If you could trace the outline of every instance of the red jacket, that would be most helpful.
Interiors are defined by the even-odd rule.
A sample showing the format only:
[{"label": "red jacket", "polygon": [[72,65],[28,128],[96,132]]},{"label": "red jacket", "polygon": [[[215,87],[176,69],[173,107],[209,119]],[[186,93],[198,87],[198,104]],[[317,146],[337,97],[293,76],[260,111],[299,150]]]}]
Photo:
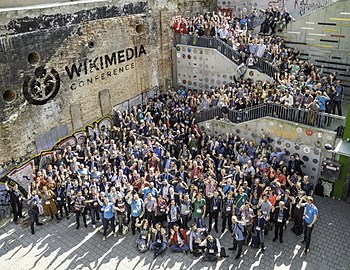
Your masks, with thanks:
[{"label": "red jacket", "polygon": [[[183,229],[179,229],[179,233],[181,234],[183,243],[186,244],[187,242],[187,238],[186,231]],[[178,241],[178,234],[175,232],[170,238],[170,240],[172,240],[174,244],[178,245],[179,244]]]}]

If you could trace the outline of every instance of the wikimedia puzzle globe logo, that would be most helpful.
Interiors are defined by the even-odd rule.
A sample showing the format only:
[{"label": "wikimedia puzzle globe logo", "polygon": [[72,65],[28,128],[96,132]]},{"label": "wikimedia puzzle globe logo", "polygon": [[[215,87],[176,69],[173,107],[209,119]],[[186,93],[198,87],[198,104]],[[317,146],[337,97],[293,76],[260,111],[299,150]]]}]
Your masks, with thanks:
[{"label": "wikimedia puzzle globe logo", "polygon": [[36,68],[34,72],[34,76],[26,75],[23,84],[23,93],[26,100],[30,103],[36,105],[43,105],[56,96],[59,90],[60,86],[60,78],[58,72],[54,69],[47,69],[43,66],[41,66]]}]

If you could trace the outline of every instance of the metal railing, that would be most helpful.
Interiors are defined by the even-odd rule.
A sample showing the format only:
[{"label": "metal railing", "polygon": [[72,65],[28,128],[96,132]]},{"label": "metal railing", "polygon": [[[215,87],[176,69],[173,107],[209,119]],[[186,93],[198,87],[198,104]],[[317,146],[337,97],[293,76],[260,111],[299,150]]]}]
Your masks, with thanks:
[{"label": "metal railing", "polygon": [[[235,50],[230,46],[226,43],[216,37],[200,36],[194,35],[190,35],[175,33],[174,36],[174,43],[175,47],[177,44],[194,46],[199,47],[211,48],[215,49],[232,61],[238,64],[235,58],[239,58],[240,54],[239,52]],[[276,72],[278,72],[278,68],[273,65],[267,61],[261,58],[257,58],[257,63],[249,68],[256,69],[263,73],[267,74],[268,76],[273,77]]]},{"label": "metal railing", "polygon": [[315,112],[291,107],[290,109],[280,104],[270,103],[261,104],[241,110],[230,109],[224,113],[223,107],[214,107],[204,110],[199,111],[195,113],[195,121],[198,123],[214,119],[227,119],[234,123],[238,123],[258,119],[264,117],[271,117],[316,127],[336,132],[338,137],[342,137],[345,124],[345,117],[321,112]]}]

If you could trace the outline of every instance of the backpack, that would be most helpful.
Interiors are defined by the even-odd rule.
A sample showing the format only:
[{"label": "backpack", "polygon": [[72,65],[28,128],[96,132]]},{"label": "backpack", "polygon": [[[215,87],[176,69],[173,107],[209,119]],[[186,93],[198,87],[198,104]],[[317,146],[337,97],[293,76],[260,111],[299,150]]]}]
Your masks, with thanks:
[{"label": "backpack", "polygon": [[138,243],[137,244],[137,249],[138,249],[140,253],[145,253],[148,249],[146,241],[142,239],[139,239]]},{"label": "backpack", "polygon": [[324,188],[321,183],[321,181],[319,181],[317,185],[316,184],[314,194],[319,196],[324,197]]},{"label": "backpack", "polygon": [[255,235],[252,237],[251,246],[252,247],[256,249],[259,248],[260,243],[260,239],[259,239],[258,235]]}]

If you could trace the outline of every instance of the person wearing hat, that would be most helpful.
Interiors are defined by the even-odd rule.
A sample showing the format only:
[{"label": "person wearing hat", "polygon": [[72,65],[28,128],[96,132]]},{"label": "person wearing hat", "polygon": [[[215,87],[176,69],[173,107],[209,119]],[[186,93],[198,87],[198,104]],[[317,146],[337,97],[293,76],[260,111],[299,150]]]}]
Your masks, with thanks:
[{"label": "person wearing hat", "polygon": [[309,250],[311,239],[311,234],[315,224],[318,218],[318,211],[317,207],[313,204],[313,199],[310,195],[306,198],[308,203],[304,203],[305,208],[303,217],[304,223],[303,222],[304,232],[304,238],[302,242],[304,244],[305,242],[305,247],[304,252],[305,256],[309,251]]},{"label": "person wearing hat", "polygon": [[242,253],[242,249],[245,239],[245,230],[243,222],[239,222],[237,218],[237,216],[232,216],[232,228],[233,234],[232,232],[233,240],[233,247],[228,249],[231,250],[236,251],[238,246],[238,249],[235,259],[239,259]]},{"label": "person wearing hat", "polygon": [[279,236],[280,243],[283,243],[283,230],[286,225],[289,221],[288,222],[289,216],[289,210],[285,207],[285,203],[283,201],[279,201],[279,203],[277,207],[275,209],[273,214],[274,218],[274,223],[275,227],[274,234],[273,242],[275,242],[278,238]]}]

